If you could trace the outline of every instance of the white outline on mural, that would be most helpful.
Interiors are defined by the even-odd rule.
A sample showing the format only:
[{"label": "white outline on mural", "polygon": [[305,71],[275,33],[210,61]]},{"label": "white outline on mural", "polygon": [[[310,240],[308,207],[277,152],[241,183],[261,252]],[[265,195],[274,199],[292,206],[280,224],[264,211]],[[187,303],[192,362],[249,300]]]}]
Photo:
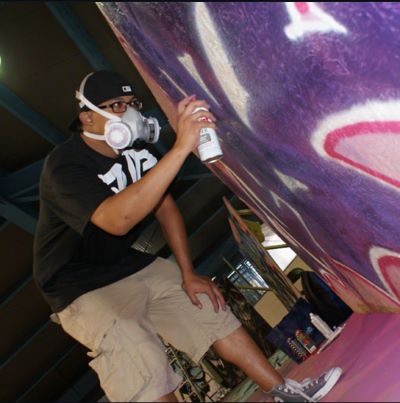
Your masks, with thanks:
[{"label": "white outline on mural", "polygon": [[[187,95],[187,94],[186,90],[185,90],[177,84],[175,80],[164,70],[161,68],[159,68],[160,72],[170,81],[170,83],[174,85],[177,90],[181,92],[184,97],[188,96]],[[167,94],[165,91],[163,92]]]},{"label": "white outline on mural", "polygon": [[194,20],[198,36],[205,54],[212,69],[218,81],[225,93],[227,98],[238,115],[247,127],[251,129],[251,124],[247,110],[247,106],[250,95],[240,83],[235,72],[233,65],[229,58],[228,53],[223,44],[218,34],[217,29],[213,21],[206,5],[204,2],[196,2],[194,5]]},{"label": "white outline on mural", "polygon": [[178,56],[178,59],[183,66],[197,83],[207,94],[218,106],[219,103],[212,94],[203,80],[200,75],[196,67],[190,54],[186,53],[182,56]]},{"label": "white outline on mural", "polygon": [[291,176],[286,175],[277,169],[273,169],[273,170],[281,181],[291,192],[296,193],[296,191],[307,191],[310,189],[307,185]]}]

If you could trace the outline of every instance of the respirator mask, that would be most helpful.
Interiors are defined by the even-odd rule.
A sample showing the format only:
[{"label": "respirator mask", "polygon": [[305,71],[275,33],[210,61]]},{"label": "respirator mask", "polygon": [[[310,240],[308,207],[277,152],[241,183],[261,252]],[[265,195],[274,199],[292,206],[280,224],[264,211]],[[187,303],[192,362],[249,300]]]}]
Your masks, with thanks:
[{"label": "respirator mask", "polygon": [[104,135],[95,134],[85,131],[82,133],[86,136],[93,139],[105,141],[110,147],[116,151],[131,147],[138,141],[143,141],[149,143],[155,143],[159,140],[160,127],[157,119],[152,117],[146,118],[138,111],[132,107],[128,107],[121,117],[112,114],[99,108],[88,100],[82,93],[76,90],[76,97],[80,102],[81,107],[84,105],[108,119],[105,125]]}]

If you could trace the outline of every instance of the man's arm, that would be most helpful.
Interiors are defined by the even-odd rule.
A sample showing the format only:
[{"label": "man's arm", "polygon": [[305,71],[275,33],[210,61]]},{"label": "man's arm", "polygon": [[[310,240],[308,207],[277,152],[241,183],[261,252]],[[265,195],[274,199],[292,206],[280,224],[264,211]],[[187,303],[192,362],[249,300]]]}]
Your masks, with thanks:
[{"label": "man's arm", "polygon": [[225,302],[223,297],[217,286],[207,277],[197,275],[194,270],[190,254],[188,241],[183,218],[176,204],[171,195],[167,194],[163,198],[155,210],[155,214],[160,224],[166,239],[172,251],[181,270],[183,281],[182,285],[194,305],[198,306],[201,310],[202,306],[196,294],[201,293],[207,294],[211,301],[217,313],[220,308],[225,309]]},{"label": "man's arm", "polygon": [[[159,162],[156,166],[152,169],[140,180],[128,186],[122,191],[104,200],[97,208],[91,217],[92,223],[105,231],[115,235],[124,235],[152,211],[157,205],[170,184],[175,177],[190,152],[194,150],[198,145],[200,129],[204,127],[216,127],[214,123],[215,118],[210,112],[200,111],[193,114],[194,109],[200,106],[207,106],[205,101],[194,101],[194,96],[183,99],[178,105],[176,121],[177,132],[174,146]],[[212,120],[212,123],[200,119],[205,117]]]}]

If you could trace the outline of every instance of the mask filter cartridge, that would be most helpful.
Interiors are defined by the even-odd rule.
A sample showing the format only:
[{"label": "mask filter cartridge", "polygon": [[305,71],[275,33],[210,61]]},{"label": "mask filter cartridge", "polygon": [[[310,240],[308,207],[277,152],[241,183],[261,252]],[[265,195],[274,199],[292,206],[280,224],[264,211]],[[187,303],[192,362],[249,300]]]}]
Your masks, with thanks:
[{"label": "mask filter cartridge", "polygon": [[143,116],[139,112],[132,108],[128,108],[119,120],[108,120],[105,125],[105,140],[108,145],[114,149],[119,150],[131,147],[138,139],[148,143],[155,143],[159,140],[160,127],[157,119],[151,117],[147,118]]}]

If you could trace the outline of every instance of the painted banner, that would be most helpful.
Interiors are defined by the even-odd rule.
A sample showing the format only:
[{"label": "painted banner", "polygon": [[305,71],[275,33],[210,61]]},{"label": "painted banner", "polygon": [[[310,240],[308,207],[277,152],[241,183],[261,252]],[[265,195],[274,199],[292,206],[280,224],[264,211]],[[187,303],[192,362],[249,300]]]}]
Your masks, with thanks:
[{"label": "painted banner", "polygon": [[194,94],[207,100],[218,120],[218,131],[224,155],[222,160],[209,168],[242,199],[263,221],[268,223],[311,267],[319,272],[334,291],[355,311],[400,311],[400,305],[400,25],[400,3],[376,2],[361,3],[261,2],[163,3],[106,2],[97,4],[125,50],[141,74],[169,119],[174,122],[173,106],[185,95]]}]

